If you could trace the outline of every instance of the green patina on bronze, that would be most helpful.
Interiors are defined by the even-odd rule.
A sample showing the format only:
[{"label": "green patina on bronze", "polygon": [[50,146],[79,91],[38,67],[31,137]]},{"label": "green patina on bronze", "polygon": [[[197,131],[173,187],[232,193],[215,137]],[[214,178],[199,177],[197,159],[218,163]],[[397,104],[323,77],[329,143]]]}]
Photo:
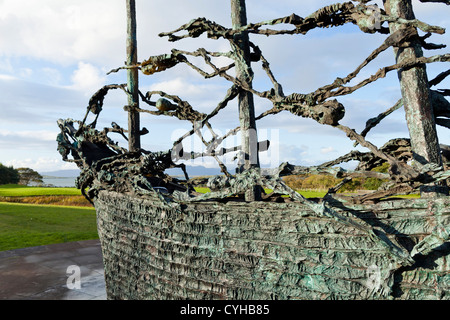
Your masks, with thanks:
[{"label": "green patina on bronze", "polygon": [[[303,18],[295,14],[248,25],[244,0],[231,0],[232,28],[227,28],[204,18],[194,19],[174,31],[159,34],[174,42],[206,33],[210,39],[223,38],[230,42],[230,52],[211,52],[201,48],[193,52],[176,49],[138,63],[136,59],[134,0],[127,0],[129,40],[127,65],[111,71],[128,70],[128,84],[104,86],[91,98],[83,121],[59,120],[58,150],[65,161],[75,162],[82,171],[76,185],[96,207],[98,228],[102,246],[108,299],[450,299],[450,199],[448,195],[450,146],[438,142],[435,125],[449,128],[450,108],[447,89],[429,90],[450,75],[446,70],[429,82],[424,64],[450,61],[449,53],[424,58],[422,49],[436,49],[444,46],[425,43],[428,36],[418,37],[417,28],[426,32],[443,34],[445,30],[415,19],[410,0],[385,0],[383,9],[360,1],[346,2],[324,7]],[[293,93],[286,96],[259,47],[250,41],[249,35],[306,34],[314,28],[338,27],[346,23],[356,24],[363,32],[387,34],[386,40],[377,48],[351,73],[309,93]],[[270,147],[270,141],[257,142],[256,120],[284,111],[341,130],[357,145],[367,148],[368,152],[353,151],[334,160],[312,167],[296,166],[286,162],[270,170],[259,169],[257,155]],[[223,77],[232,84],[225,96],[209,114],[199,112],[180,97],[161,91],[142,93],[138,90],[137,70],[148,76],[180,65],[185,64],[206,78]],[[394,106],[367,121],[365,129],[360,133],[340,123],[346,112],[345,107],[336,98],[353,92],[382,78],[395,69],[399,74],[401,97]],[[192,130],[176,140],[170,150],[151,152],[139,147],[139,136],[150,132],[145,128],[139,129],[139,111],[155,116],[168,116],[191,122]],[[321,199],[306,199],[284,183],[282,176],[313,173],[327,174],[344,179]],[[95,129],[105,96],[111,89],[122,89],[131,100],[126,108],[131,118],[128,131],[112,122],[111,128]],[[405,106],[410,137],[393,139],[379,148],[366,139],[366,134],[391,113]],[[201,181],[212,190],[206,194],[197,193],[182,161],[200,157],[214,157],[224,174]],[[220,137],[216,134],[208,120],[221,114],[233,99],[238,99],[240,126]],[[386,180],[380,189],[364,195],[342,196],[335,193],[353,178],[362,176]],[[349,85],[371,61],[392,46],[396,57],[396,64],[379,69],[377,73],[353,85]],[[252,87],[254,61],[259,63],[274,87],[261,92]],[[197,134],[205,146],[204,152],[184,152],[182,140]],[[241,160],[236,174],[231,174],[219,156],[234,151]],[[253,102],[254,95],[272,102],[272,108],[255,117]],[[223,140],[239,131],[243,134],[242,145],[227,149],[220,146]],[[130,142],[127,150],[108,137],[112,133],[119,134]],[[179,166],[184,172],[184,179],[171,177],[164,170]],[[393,199],[388,196],[422,192],[421,199]],[[202,58],[212,71],[207,71],[193,64],[189,57]],[[337,165],[354,160],[360,162],[356,170],[345,170]],[[230,58],[229,64],[219,68],[212,62],[215,57]],[[387,173],[371,171],[385,162],[390,166]],[[278,24],[292,25],[288,30],[266,28]],[[213,137],[207,141],[201,131],[205,126]],[[140,108],[138,97],[151,109]],[[92,113],[95,117],[91,124],[85,123]],[[274,190],[271,194],[264,194],[263,188]],[[236,68],[235,76],[228,73]]]},{"label": "green patina on bronze", "polygon": [[[426,255],[420,254],[411,262],[387,250],[387,243],[395,241],[410,249],[442,222],[449,224],[449,199],[407,201],[403,200],[391,201],[361,209],[341,202],[335,203],[335,208],[345,218],[365,221],[386,238],[383,242],[367,236],[366,231],[316,213],[302,203],[255,202],[251,204],[234,201],[168,205],[155,197],[140,197],[102,191],[96,201],[99,230],[102,238],[108,295],[112,299],[356,299],[448,299],[450,286],[448,261],[449,243],[445,242]],[[430,206],[439,211],[444,220],[433,215]],[[376,273],[377,278],[371,277],[371,271]]]}]

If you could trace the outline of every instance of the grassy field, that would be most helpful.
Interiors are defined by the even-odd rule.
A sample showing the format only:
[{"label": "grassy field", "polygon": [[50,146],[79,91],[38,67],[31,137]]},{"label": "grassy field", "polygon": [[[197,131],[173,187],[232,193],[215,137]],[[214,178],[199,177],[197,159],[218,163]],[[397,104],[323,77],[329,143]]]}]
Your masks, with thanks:
[{"label": "grassy field", "polygon": [[74,188],[63,188],[37,187],[33,187],[18,185],[0,185],[0,197],[16,197],[39,196],[54,196],[58,195],[71,196],[81,195],[81,190]]},{"label": "grassy field", "polygon": [[8,202],[32,204],[53,205],[73,206],[92,207],[92,204],[87,201],[84,196],[81,195],[81,190],[74,188],[60,188],[38,187],[31,187],[16,185],[0,185],[0,202]]},{"label": "grassy field", "polygon": [[[80,190],[73,188],[53,188],[31,187],[16,185],[0,185],[0,251],[27,247],[74,241],[97,239],[96,217],[94,209],[81,194]],[[64,204],[65,206],[55,205]]]},{"label": "grassy field", "polygon": [[0,251],[35,246],[73,241],[96,239],[98,238],[96,226],[96,217],[94,208],[70,207],[20,204],[0,202]]}]

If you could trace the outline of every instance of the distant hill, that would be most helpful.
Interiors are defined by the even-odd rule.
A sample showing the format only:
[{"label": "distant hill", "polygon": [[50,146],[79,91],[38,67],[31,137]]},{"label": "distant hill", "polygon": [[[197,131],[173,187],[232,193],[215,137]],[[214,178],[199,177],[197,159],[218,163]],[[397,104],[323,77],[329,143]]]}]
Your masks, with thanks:
[{"label": "distant hill", "polygon": [[80,172],[80,170],[75,170],[62,170],[46,172],[40,172],[40,174],[44,177],[61,177],[74,178],[79,176]]}]

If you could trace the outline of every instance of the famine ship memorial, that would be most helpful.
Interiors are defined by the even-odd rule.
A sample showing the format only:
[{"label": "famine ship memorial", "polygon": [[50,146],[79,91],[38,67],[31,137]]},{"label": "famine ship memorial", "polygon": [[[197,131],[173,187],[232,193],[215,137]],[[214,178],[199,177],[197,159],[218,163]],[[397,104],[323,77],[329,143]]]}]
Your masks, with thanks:
[{"label": "famine ship memorial", "polygon": [[[436,126],[450,129],[450,90],[436,87],[450,75],[450,69],[428,79],[426,64],[448,64],[450,54],[425,56],[424,53],[444,46],[427,42],[431,34],[445,35],[445,29],[416,19],[411,0],[383,0],[383,8],[370,4],[370,0],[349,1],[320,8],[303,18],[300,13],[261,22],[247,21],[245,0],[231,0],[231,27],[222,26],[205,18],[195,18],[173,31],[161,30],[160,36],[176,42],[205,35],[211,40],[224,39],[229,42],[229,52],[212,52],[200,47],[197,51],[172,50],[139,62],[137,57],[135,0],[127,0],[128,35],[126,64],[110,72],[127,72],[127,83],[104,86],[91,97],[84,120],[59,119],[58,149],[65,161],[74,162],[82,170],[76,185],[96,207],[98,230],[102,248],[108,299],[283,299],[396,299],[450,299],[450,198],[448,193],[450,149],[444,137],[438,137]],[[349,74],[309,93],[286,94],[256,41],[259,35],[305,37],[315,28],[338,28],[345,24],[356,24],[363,33],[385,35],[385,40]],[[257,121],[281,112],[310,119],[341,132],[367,152],[355,150],[323,165],[308,167],[284,162],[269,172],[260,168],[258,154],[270,148],[270,141],[258,141]],[[206,79],[222,76],[230,85],[222,100],[206,114],[199,112],[181,96],[162,91],[140,92],[138,74],[150,76],[182,64],[187,65]],[[377,117],[369,119],[363,132],[358,132],[340,123],[347,111],[339,99],[384,78],[389,72],[398,73],[400,99],[394,106],[381,110]],[[160,117],[173,117],[192,124],[192,129],[175,141],[169,150],[147,151],[141,145],[141,136],[152,132],[141,126],[141,113],[150,114],[155,121]],[[307,199],[285,184],[282,177],[313,173],[332,175],[343,180],[320,199]],[[378,147],[366,139],[367,133],[398,108],[404,108],[410,137],[390,140]],[[102,113],[104,100],[110,90],[122,90],[127,96],[128,129],[113,122],[109,128],[96,129],[97,120]],[[210,157],[217,161],[223,173],[204,181],[212,192],[198,193],[183,160]],[[240,126],[222,136],[217,135],[209,120],[227,112],[231,101],[238,101]],[[377,190],[363,195],[345,196],[337,191],[356,177],[372,177],[387,181]],[[395,63],[382,68],[368,78],[362,78],[361,71],[388,49],[395,57]],[[258,91],[252,85],[255,67],[262,68],[273,86],[264,91]],[[199,136],[204,145],[204,152],[185,152],[182,141],[192,136]],[[231,172],[220,157],[234,152],[238,160],[237,172]],[[271,108],[260,114],[255,114],[254,96],[270,101]],[[223,148],[222,141],[240,132],[241,144],[233,148]],[[126,137],[129,146],[122,147],[110,137],[115,134]],[[183,170],[184,178],[170,176],[164,171],[177,167]],[[359,161],[355,170],[343,169],[340,165],[349,161]],[[214,62],[219,56],[229,59],[229,65],[219,67]],[[419,0],[438,3],[448,11],[449,0]],[[371,170],[383,164],[389,167],[387,174]],[[395,196],[419,193],[421,198],[407,199]],[[194,58],[203,60],[208,69],[193,63]],[[207,130],[213,138],[203,138],[201,129]],[[354,85],[349,84],[358,77],[362,79]]]}]

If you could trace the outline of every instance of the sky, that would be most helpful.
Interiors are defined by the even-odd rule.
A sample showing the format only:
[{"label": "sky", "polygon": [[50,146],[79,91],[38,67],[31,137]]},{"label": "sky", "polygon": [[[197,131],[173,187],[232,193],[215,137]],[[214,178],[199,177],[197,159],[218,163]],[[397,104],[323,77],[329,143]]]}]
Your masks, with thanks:
[{"label": "sky", "polygon": [[[16,167],[28,167],[40,172],[77,169],[73,163],[63,162],[57,150],[56,136],[59,132],[56,120],[70,118],[82,120],[90,97],[105,84],[126,83],[126,71],[106,75],[109,70],[122,66],[126,58],[126,13],[124,0],[0,0],[0,164]],[[314,30],[306,35],[261,36],[251,35],[251,40],[261,48],[285,94],[311,92],[319,87],[333,82],[336,77],[344,77],[353,70],[376,48],[384,41],[385,36],[376,34],[364,34],[355,25],[346,25],[338,28]],[[136,0],[137,11],[138,60],[142,61],[151,56],[170,52],[172,48],[191,51],[201,47],[211,51],[227,52],[230,48],[227,41],[208,39],[204,36],[172,43],[157,35],[162,32],[171,31],[197,17],[204,17],[227,27],[231,26],[229,0]],[[274,167],[285,161],[299,165],[314,165],[334,159],[354,149],[353,144],[343,133],[335,128],[318,124],[313,120],[296,117],[287,112],[267,117],[257,123],[259,140],[271,139],[269,151],[260,153],[262,167]],[[150,76],[140,75],[140,90],[144,93],[151,90],[161,90],[186,100],[199,112],[210,113],[222,99],[231,84],[222,78],[206,80],[196,72],[184,65],[179,65],[167,71]],[[367,120],[392,106],[401,96],[396,72],[390,72],[387,77],[352,94],[337,98],[346,107],[346,114],[341,123],[362,132]],[[258,22],[294,14],[304,17],[322,7],[336,2],[323,0],[281,0],[276,2],[268,0],[247,0],[248,22]],[[151,132],[142,138],[143,149],[153,151],[168,150],[174,141],[191,128],[190,124],[171,118],[141,115],[141,124]],[[408,133],[402,109],[398,110],[368,134],[367,139],[379,147],[394,137],[407,137]],[[113,120],[126,129],[127,114],[122,109],[127,103],[126,95],[118,91],[108,95],[97,128],[109,127]],[[424,4],[413,0],[416,17],[422,21],[449,29],[450,25],[449,7],[442,4]],[[237,105],[234,101],[211,122],[218,135],[238,126]],[[354,81],[360,80],[373,74],[381,67],[395,63],[393,52],[389,49],[372,62]],[[260,91],[270,89],[270,82],[256,64],[254,88]],[[437,63],[428,66],[429,79],[448,69],[448,64]],[[255,98],[256,115],[272,107],[267,101]],[[202,147],[198,139],[183,141],[185,150],[198,150]],[[449,35],[432,35],[428,42],[450,44]],[[440,143],[450,144],[448,129],[438,128]],[[237,135],[224,142],[226,147],[238,145],[240,140]],[[216,164],[208,158],[191,164],[210,167]],[[442,50],[424,51],[425,56],[448,52],[448,48]],[[450,80],[446,79],[438,88],[450,88]],[[223,159],[226,164],[233,166],[232,155]],[[382,1],[372,1],[380,6]]]}]

